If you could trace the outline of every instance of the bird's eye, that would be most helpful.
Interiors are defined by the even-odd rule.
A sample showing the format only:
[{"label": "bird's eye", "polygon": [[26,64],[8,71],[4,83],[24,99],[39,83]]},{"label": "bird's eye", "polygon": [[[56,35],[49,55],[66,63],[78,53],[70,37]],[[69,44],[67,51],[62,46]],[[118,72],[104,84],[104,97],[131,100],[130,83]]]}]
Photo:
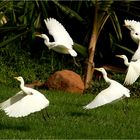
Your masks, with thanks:
[{"label": "bird's eye", "polygon": [[138,33],[135,33],[135,35],[138,35]]}]

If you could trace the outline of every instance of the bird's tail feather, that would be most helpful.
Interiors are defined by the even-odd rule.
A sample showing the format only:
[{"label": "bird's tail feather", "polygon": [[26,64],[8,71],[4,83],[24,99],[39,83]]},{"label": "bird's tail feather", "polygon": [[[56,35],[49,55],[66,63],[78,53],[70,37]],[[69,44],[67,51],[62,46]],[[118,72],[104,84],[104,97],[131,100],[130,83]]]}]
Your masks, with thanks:
[{"label": "bird's tail feather", "polygon": [[97,106],[99,105],[95,106],[97,105],[93,106],[91,104],[87,104],[89,105],[83,106],[83,109],[91,109],[99,107]]},{"label": "bird's tail feather", "polygon": [[76,57],[77,55],[76,51],[72,49],[68,50],[71,55],[71,56]]}]

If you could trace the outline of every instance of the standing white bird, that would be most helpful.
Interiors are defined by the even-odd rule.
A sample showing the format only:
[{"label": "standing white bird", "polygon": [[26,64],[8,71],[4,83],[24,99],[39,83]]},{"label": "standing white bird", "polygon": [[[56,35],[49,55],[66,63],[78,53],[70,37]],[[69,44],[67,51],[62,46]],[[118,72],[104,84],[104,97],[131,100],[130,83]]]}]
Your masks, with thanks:
[{"label": "standing white bird", "polygon": [[59,53],[68,54],[69,54],[74,57],[78,56],[77,55],[77,53],[73,48],[73,44],[74,44],[72,39],[69,34],[61,23],[59,23],[56,19],[52,18],[48,18],[47,21],[45,18],[44,21],[46,26],[49,32],[49,34],[53,36],[54,40],[54,42],[50,42],[50,41],[47,35],[46,34],[36,35],[37,36],[38,36],[44,39],[44,42],[47,47],[48,45],[48,48],[53,50]]},{"label": "standing white bird", "polygon": [[122,98],[125,97],[130,97],[130,93],[129,89],[128,89],[116,81],[111,79],[107,77],[107,74],[104,68],[95,68],[95,70],[102,72],[103,76],[103,77],[107,83],[111,84],[110,85],[109,87],[103,90],[95,97],[93,101],[92,101],[88,104],[85,106],[84,105],[84,109],[92,109],[97,107],[102,106],[104,105],[112,102]]},{"label": "standing white bird", "polygon": [[31,88],[27,87],[24,86],[24,81],[22,77],[16,77],[14,78],[21,82],[20,85],[21,91],[19,92],[14,96],[5,101],[0,104],[0,109],[5,111],[6,114],[10,117],[23,117],[35,112],[39,111],[47,107],[48,105],[49,107],[49,101],[43,94],[36,90]]},{"label": "standing white bird", "polygon": [[118,57],[122,58],[124,60],[124,64],[128,67],[127,70],[127,72],[124,82],[125,85],[130,85],[134,83],[138,78],[140,75],[140,59],[136,60],[137,61],[132,61],[128,62],[128,58],[124,55],[115,55]]},{"label": "standing white bird", "polygon": [[132,20],[124,20],[124,24],[125,22],[124,26],[126,26],[130,31],[130,35],[133,41],[138,44],[138,48],[137,49],[132,57],[131,61],[132,60],[135,60],[140,59],[140,22]]}]

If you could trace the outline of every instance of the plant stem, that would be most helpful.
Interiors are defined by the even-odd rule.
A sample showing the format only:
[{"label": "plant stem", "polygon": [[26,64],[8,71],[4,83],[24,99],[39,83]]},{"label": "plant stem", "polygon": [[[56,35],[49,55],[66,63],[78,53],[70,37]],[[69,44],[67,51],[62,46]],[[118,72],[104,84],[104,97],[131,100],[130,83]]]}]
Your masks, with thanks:
[{"label": "plant stem", "polygon": [[96,45],[97,41],[97,18],[98,8],[98,4],[96,4],[95,8],[95,12],[93,24],[93,28],[90,41],[89,48],[89,56],[87,65],[87,69],[84,81],[85,89],[89,88],[89,86],[90,86],[93,75],[94,69],[94,62],[93,62],[95,50]]}]

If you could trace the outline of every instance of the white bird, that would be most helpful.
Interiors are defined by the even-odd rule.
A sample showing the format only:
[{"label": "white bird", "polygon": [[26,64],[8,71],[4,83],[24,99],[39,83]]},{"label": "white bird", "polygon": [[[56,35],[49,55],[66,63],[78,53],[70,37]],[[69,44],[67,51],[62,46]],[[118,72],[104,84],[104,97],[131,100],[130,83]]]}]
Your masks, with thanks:
[{"label": "white bird", "polygon": [[23,117],[35,112],[39,111],[49,106],[49,101],[43,94],[36,90],[31,88],[27,87],[24,86],[24,82],[23,78],[19,76],[14,78],[21,82],[20,85],[21,91],[19,92],[14,96],[5,101],[0,104],[0,109],[5,111],[6,114],[10,117],[15,117],[15,118],[19,117]]},{"label": "white bird", "polygon": [[95,70],[102,72],[103,76],[103,77],[107,83],[109,83],[110,86],[107,88],[103,90],[95,97],[93,101],[92,101],[88,104],[85,106],[84,105],[84,109],[91,109],[99,107],[112,102],[120,99],[124,97],[130,97],[130,93],[129,89],[128,89],[116,81],[111,79],[107,77],[107,74],[104,68],[95,68]]},{"label": "white bird", "polygon": [[47,47],[48,45],[48,48],[53,50],[59,53],[68,54],[69,54],[74,57],[78,56],[77,55],[77,53],[73,48],[73,44],[74,44],[72,39],[69,34],[61,23],[59,23],[56,19],[52,18],[48,18],[47,21],[45,18],[44,21],[46,26],[49,32],[49,34],[53,36],[54,40],[54,42],[50,42],[50,41],[47,35],[46,34],[36,35],[37,36],[38,36],[44,39],[44,42]]},{"label": "white bird", "polygon": [[131,85],[137,80],[140,75],[140,59],[136,60],[137,61],[132,61],[128,62],[128,58],[124,55],[115,55],[118,57],[122,58],[124,60],[124,64],[128,67],[127,70],[127,72],[124,82],[125,85]]},{"label": "white bird", "polygon": [[130,35],[133,41],[138,44],[138,48],[137,49],[132,57],[131,61],[132,60],[135,60],[140,59],[140,22],[133,20],[124,20],[124,24],[125,22],[124,26],[126,26],[130,31]]}]

